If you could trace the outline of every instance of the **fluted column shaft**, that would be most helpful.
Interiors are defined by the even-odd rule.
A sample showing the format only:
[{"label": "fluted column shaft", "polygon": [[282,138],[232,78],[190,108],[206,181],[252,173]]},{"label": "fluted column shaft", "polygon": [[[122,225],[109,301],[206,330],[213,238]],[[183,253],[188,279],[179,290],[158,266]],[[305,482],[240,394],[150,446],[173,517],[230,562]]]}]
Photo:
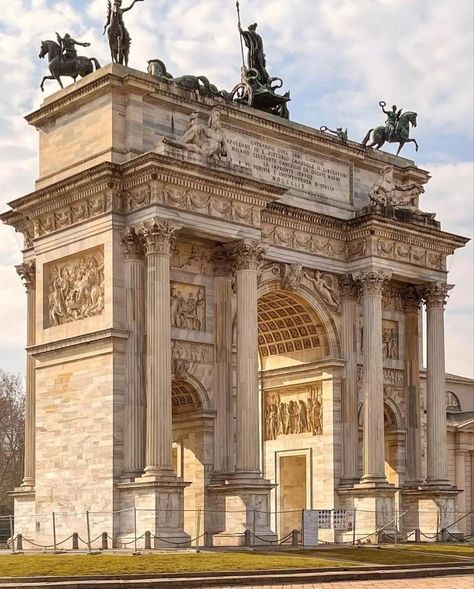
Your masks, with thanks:
[{"label": "fluted column shaft", "polygon": [[446,400],[445,383],[445,351],[444,328],[444,306],[449,288],[445,283],[437,282],[426,287],[424,292],[427,311],[427,448],[427,483],[433,485],[448,485],[447,464]]},{"label": "fluted column shaft", "polygon": [[146,400],[145,393],[145,264],[143,248],[139,237],[133,228],[127,231],[122,241],[122,247],[124,252],[126,299],[126,323],[129,334],[126,350],[125,361],[125,400],[124,423],[124,477],[134,477],[143,472],[145,465]]},{"label": "fluted column shaft", "polygon": [[391,273],[381,270],[359,272],[353,277],[361,282],[363,293],[363,327],[364,371],[363,390],[364,398],[364,429],[363,452],[363,482],[373,484],[386,484],[385,469],[384,424],[383,355],[382,326],[382,293],[384,282],[391,278]]},{"label": "fluted column shaft", "polygon": [[421,297],[418,292],[413,286],[404,292],[405,310],[405,363],[407,394],[407,427],[408,425],[406,448],[406,485],[418,485],[422,482],[421,459],[421,419],[420,396],[420,308]]},{"label": "fluted column shaft", "polygon": [[260,447],[259,426],[260,422],[259,407],[258,378],[258,319],[257,296],[257,281],[260,264],[264,251],[257,241],[244,240],[236,245],[232,251],[235,265],[235,270],[237,294],[237,395],[236,422],[237,430],[236,453],[236,471],[250,475],[260,475]]},{"label": "fluted column shaft", "polygon": [[342,344],[344,358],[346,362],[345,371],[345,378],[343,382],[342,401],[343,448],[343,470],[342,477],[343,481],[354,482],[359,479],[358,462],[358,402],[357,379],[357,287],[349,277],[342,281],[342,290],[343,294],[342,305]]},{"label": "fluted column shaft", "polygon": [[[21,486],[25,488],[33,488],[35,484],[35,458],[36,436],[35,428],[36,414],[36,405],[35,364],[35,360],[27,349],[26,366],[25,417],[25,440],[24,463],[24,476]],[[28,262],[16,267],[17,272],[25,284],[27,297],[27,347],[33,346],[36,341],[36,267],[35,262]]]},{"label": "fluted column shaft", "polygon": [[172,441],[171,341],[170,294],[170,261],[171,247],[175,237],[175,232],[179,227],[155,218],[152,222],[146,223],[142,233],[146,256],[147,285],[146,290],[146,330],[147,334],[146,367],[146,397],[147,401],[146,422],[147,427],[146,438],[146,461],[145,476],[154,477],[173,476]]},{"label": "fluted column shaft", "polygon": [[230,461],[230,454],[232,430],[232,389],[233,385],[232,366],[232,277],[229,256],[220,248],[215,253],[213,259],[216,273],[215,284],[216,297],[215,310],[216,350],[215,384],[216,396],[216,407],[215,434],[214,471],[217,475],[230,472],[233,466]]}]

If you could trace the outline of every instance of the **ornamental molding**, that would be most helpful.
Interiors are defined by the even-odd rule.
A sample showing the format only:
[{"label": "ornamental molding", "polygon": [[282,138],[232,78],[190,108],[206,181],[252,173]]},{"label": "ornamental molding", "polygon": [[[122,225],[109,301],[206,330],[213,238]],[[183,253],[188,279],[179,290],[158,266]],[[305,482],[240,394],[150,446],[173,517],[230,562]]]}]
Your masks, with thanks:
[{"label": "ornamental molding", "polygon": [[176,242],[176,232],[182,228],[181,225],[157,218],[154,218],[150,221],[145,221],[138,230],[138,234],[146,255],[151,255],[155,254],[164,255],[169,255]]},{"label": "ornamental molding", "polygon": [[[33,357],[38,358],[44,354],[55,353],[73,348],[87,345],[88,346],[94,343],[115,342],[125,342],[129,336],[129,331],[113,329],[108,329],[66,338],[43,344],[38,344],[33,346],[29,346],[27,350]],[[63,362],[62,358],[58,358],[58,362]]]},{"label": "ornamental molding", "polygon": [[137,233],[135,227],[131,227],[126,230],[123,236],[121,241],[121,245],[125,260],[139,260],[143,259],[145,254],[144,250],[143,237]]},{"label": "ornamental molding", "polygon": [[27,291],[31,291],[36,289],[36,264],[35,260],[30,262],[25,262],[22,264],[15,266],[17,273],[20,277]]},{"label": "ornamental molding", "polygon": [[246,270],[260,271],[263,263],[263,259],[267,249],[259,241],[246,239],[232,243],[227,246],[224,246],[225,250],[231,258],[233,263],[234,272]]},{"label": "ornamental molding", "polygon": [[428,309],[444,308],[445,305],[449,297],[449,293],[455,286],[439,281],[427,284],[420,288],[420,292]]},{"label": "ornamental molding", "polygon": [[361,283],[363,295],[378,295],[382,296],[383,292],[384,284],[390,280],[392,276],[392,272],[382,269],[377,269],[373,270],[368,270],[356,272],[352,274],[353,279],[357,282]]}]

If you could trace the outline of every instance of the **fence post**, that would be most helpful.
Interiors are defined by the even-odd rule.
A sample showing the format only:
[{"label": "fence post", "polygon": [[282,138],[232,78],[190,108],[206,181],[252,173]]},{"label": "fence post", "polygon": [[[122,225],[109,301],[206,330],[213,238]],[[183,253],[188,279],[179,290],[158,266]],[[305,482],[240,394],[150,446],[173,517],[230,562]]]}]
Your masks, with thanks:
[{"label": "fence post", "polygon": [[244,533],[244,546],[247,547],[251,547],[251,531],[247,529]]},{"label": "fence post", "polygon": [[356,513],[357,511],[355,507],[353,510],[353,539],[352,544],[355,545],[356,543]]},{"label": "fence post", "polygon": [[399,518],[399,514],[397,508],[395,511],[395,530],[394,534],[395,544],[396,546],[398,543],[398,532]]},{"label": "fence post", "polygon": [[295,530],[292,530],[292,546],[298,546],[299,541],[298,540],[298,535],[299,533],[297,529],[293,529]]},{"label": "fence post", "polygon": [[252,531],[252,544],[253,550],[255,550],[256,544],[256,511],[254,508],[253,512]]},{"label": "fence post", "polygon": [[72,550],[78,550],[79,546],[79,534],[76,532],[74,532],[72,536]]},{"label": "fence post", "polygon": [[145,534],[145,550],[151,550],[151,533],[150,531],[146,531]]},{"label": "fence post", "polygon": [[15,545],[14,530],[13,515],[10,514],[9,517],[10,536],[11,540],[11,550],[12,554],[15,554]]},{"label": "fence post", "polygon": [[101,549],[103,550],[107,550],[108,548],[108,534],[107,532],[103,532],[102,535],[102,544]]},{"label": "fence post", "polygon": [[17,551],[22,551],[23,549],[23,537],[21,533],[20,533],[16,535],[16,547]]},{"label": "fence post", "polygon": [[56,527],[55,513],[53,510],[52,514],[53,532],[53,539],[54,553],[58,552],[57,551],[57,546]]},{"label": "fence post", "polygon": [[200,546],[199,542],[200,538],[201,518],[201,509],[198,509],[196,525],[196,552],[198,553],[200,552],[199,547]]},{"label": "fence post", "polygon": [[303,509],[302,508],[301,519],[301,529],[302,539],[301,543],[303,548],[305,545],[305,531],[304,520],[305,522],[304,514],[305,510]]},{"label": "fence post", "polygon": [[137,547],[137,513],[136,506],[134,506],[134,550],[134,554],[138,554]]},{"label": "fence post", "polygon": [[86,513],[87,533],[87,544],[89,553],[93,552],[92,551],[91,546],[91,540],[90,525],[89,512],[87,509]]}]

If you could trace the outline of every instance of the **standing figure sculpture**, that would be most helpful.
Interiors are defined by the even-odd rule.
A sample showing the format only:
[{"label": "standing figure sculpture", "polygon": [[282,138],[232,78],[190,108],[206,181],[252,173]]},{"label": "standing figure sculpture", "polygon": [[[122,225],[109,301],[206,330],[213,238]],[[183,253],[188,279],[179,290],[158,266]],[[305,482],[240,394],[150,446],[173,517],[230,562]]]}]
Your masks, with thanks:
[{"label": "standing figure sculpture", "polygon": [[272,81],[266,69],[266,57],[264,52],[263,41],[262,37],[256,32],[257,27],[257,23],[251,24],[246,32],[243,30],[239,21],[239,30],[242,37],[248,50],[248,69],[254,69],[258,74],[258,81],[263,85],[267,85]]},{"label": "standing figure sculpture", "polygon": [[51,40],[41,41],[41,46],[39,58],[43,58],[48,54],[49,64],[50,76],[44,76],[40,86],[43,92],[45,80],[57,80],[61,88],[64,88],[60,76],[65,76],[72,77],[75,82],[78,77],[84,77],[101,67],[99,61],[94,57],[90,58],[82,56],[78,56],[75,46],[89,47],[90,43],[77,41],[67,33],[62,37],[56,32],[57,42]]},{"label": "standing figure sculpture", "polygon": [[[403,113],[402,109],[397,110],[397,106],[393,105],[391,110],[385,110],[386,102],[380,100],[379,104],[387,118],[384,126],[380,126],[374,129],[369,130],[362,142],[363,145],[369,148],[375,147],[379,149],[383,146],[385,142],[392,143],[399,143],[399,147],[396,155],[398,156],[405,143],[414,143],[417,152],[419,148],[417,141],[413,138],[410,138],[410,123],[413,127],[417,127],[417,113],[410,111]],[[368,143],[373,132],[372,143]]]},{"label": "standing figure sculpture", "polygon": [[103,35],[107,30],[109,41],[109,45],[111,53],[112,62],[127,66],[129,57],[131,38],[125,26],[123,18],[123,13],[130,11],[136,3],[144,0],[133,0],[131,5],[127,8],[122,8],[122,0],[113,0],[113,6],[111,0],[108,0],[108,10],[107,21],[104,27]]}]

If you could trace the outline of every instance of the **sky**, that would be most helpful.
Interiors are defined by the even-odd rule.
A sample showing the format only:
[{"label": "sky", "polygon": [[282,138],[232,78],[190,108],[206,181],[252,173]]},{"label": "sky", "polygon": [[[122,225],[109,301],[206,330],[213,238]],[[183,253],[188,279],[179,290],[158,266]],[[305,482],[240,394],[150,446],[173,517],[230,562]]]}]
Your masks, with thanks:
[{"label": "sky", "polygon": [[[444,230],[472,238],[473,230],[473,0],[274,0],[240,0],[243,26],[256,22],[265,42],[268,70],[285,81],[284,90],[291,90],[291,119],[317,128],[323,125],[348,128],[350,139],[361,140],[368,129],[385,122],[377,103],[381,100],[418,113],[418,126],[413,132],[421,148],[416,155],[411,144],[401,154],[416,161],[418,166],[430,170],[432,178],[421,201],[421,209],[436,213]],[[102,35],[107,9],[107,0],[9,0],[2,3],[0,23],[0,210],[6,210],[6,203],[33,190],[38,168],[36,132],[22,118],[41,104],[40,80],[47,74],[47,63],[38,58],[41,40],[55,39],[55,32],[71,34],[77,40],[92,43],[80,53],[97,57],[103,65],[110,62],[107,40]],[[174,76],[188,74],[205,75],[220,88],[231,89],[240,79],[241,56],[234,0],[143,0],[124,16],[132,38],[130,66],[145,71],[148,59],[161,58]],[[0,368],[12,372],[24,372],[25,318],[26,296],[13,266],[21,262],[22,239],[9,227],[0,227]],[[446,371],[473,378],[473,297],[473,243],[449,259],[449,282],[456,284],[446,308]],[[57,90],[56,82],[46,82],[45,96]]]}]

